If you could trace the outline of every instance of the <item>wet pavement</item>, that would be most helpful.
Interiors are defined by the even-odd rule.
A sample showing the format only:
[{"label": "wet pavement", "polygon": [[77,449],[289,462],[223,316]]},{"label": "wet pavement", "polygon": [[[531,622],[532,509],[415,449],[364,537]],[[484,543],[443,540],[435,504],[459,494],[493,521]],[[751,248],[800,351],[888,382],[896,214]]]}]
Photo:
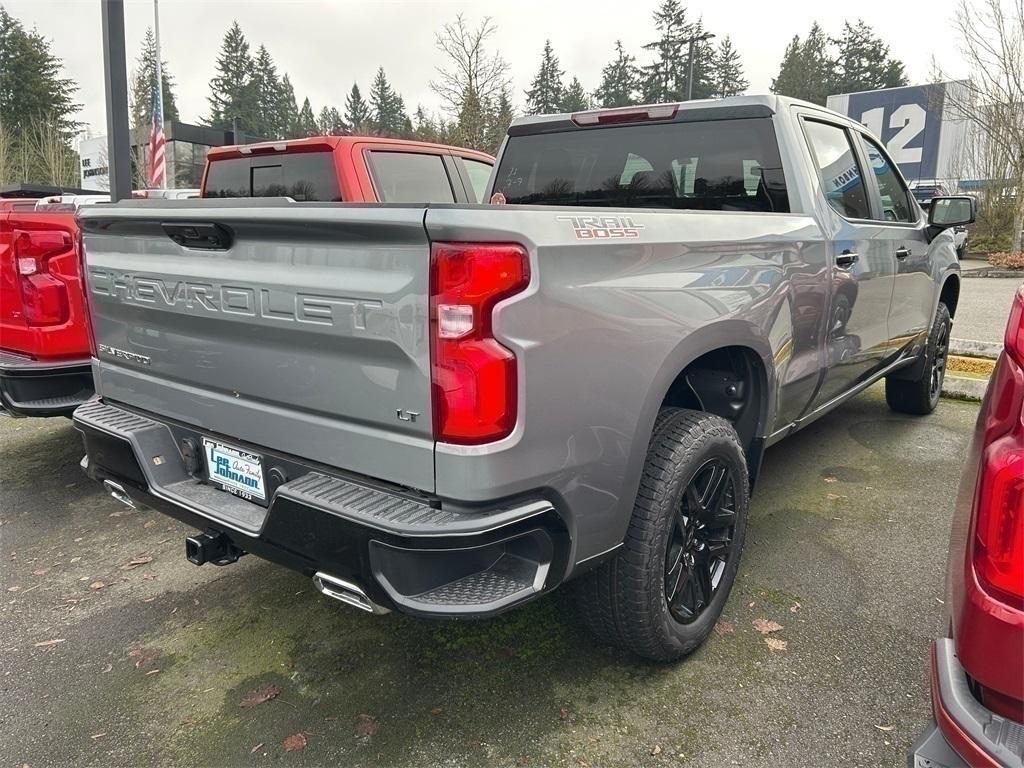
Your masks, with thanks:
[{"label": "wet pavement", "polygon": [[[512,766],[905,765],[905,751],[930,717],[925,664],[929,640],[942,630],[943,582],[952,499],[977,405],[945,400],[930,418],[903,417],[889,412],[877,387],[769,451],[756,493],[740,575],[719,629],[702,649],[676,665],[653,665],[596,644],[579,627],[568,588],[495,620],[457,624],[365,615],[321,597],[303,577],[248,556],[230,568],[194,567],[183,559],[185,527],[150,510],[130,511],[95,488],[77,468],[82,452],[77,434],[66,420],[0,421],[0,740],[4,765],[28,766]],[[786,649],[773,651],[751,622],[773,620]]]}]

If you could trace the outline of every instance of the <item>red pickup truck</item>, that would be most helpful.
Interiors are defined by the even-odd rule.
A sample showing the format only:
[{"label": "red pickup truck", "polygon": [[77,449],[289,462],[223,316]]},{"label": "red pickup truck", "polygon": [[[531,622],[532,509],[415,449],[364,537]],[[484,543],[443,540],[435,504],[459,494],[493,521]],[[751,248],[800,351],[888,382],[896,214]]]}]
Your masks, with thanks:
[{"label": "red pickup truck", "polygon": [[[66,416],[92,395],[91,352],[79,272],[78,232],[74,217],[75,205],[40,205],[34,200],[0,200],[0,411],[13,416]],[[312,137],[306,139],[214,148],[209,152],[201,190],[201,197],[290,197],[297,201],[353,202],[477,203],[486,187],[494,159],[485,153],[437,144],[370,137]]]},{"label": "red pickup truck", "polygon": [[290,197],[298,201],[410,203],[478,203],[488,182],[494,158],[482,152],[449,146],[402,140],[354,136],[344,137],[331,136],[215,148],[208,152],[201,197]]},{"label": "red pickup truck", "polygon": [[0,410],[15,416],[67,415],[93,394],[89,339],[79,268],[78,230],[74,218],[75,206],[38,204],[36,200],[1,200],[0,205]]}]

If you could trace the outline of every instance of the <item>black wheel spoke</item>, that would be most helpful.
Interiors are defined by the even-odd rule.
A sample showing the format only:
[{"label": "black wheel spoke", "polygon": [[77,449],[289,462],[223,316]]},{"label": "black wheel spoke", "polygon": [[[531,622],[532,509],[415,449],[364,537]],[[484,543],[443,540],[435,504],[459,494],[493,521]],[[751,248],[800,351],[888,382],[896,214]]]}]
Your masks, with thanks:
[{"label": "black wheel spoke", "polygon": [[712,601],[730,555],[737,516],[735,506],[735,486],[732,470],[726,460],[715,458],[707,461],[693,474],[686,487],[670,532],[665,564],[665,596],[670,612],[677,621],[689,623],[697,619]]}]

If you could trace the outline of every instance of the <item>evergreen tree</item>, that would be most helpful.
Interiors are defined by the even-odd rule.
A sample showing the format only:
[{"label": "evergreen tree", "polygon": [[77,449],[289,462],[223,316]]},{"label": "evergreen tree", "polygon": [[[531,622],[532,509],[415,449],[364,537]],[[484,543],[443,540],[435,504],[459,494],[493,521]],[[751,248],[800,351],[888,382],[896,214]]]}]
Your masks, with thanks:
[{"label": "evergreen tree", "polygon": [[[152,118],[152,93],[156,78],[156,45],[155,36],[151,28],[147,28],[142,44],[142,49],[138,58],[131,79],[130,99],[131,105],[130,115],[132,127],[148,126]],[[179,119],[174,92],[174,81],[166,62],[162,62],[162,81],[163,115],[164,121],[175,121]]]},{"label": "evergreen tree", "polygon": [[694,26],[687,21],[685,8],[676,0],[664,0],[653,16],[656,28],[660,34],[658,39],[642,47],[655,54],[655,61],[642,68],[643,89],[643,102],[656,103],[678,101],[685,97],[687,72],[688,45],[685,41],[694,33]]},{"label": "evergreen tree", "polygon": [[250,130],[257,135],[264,138],[280,138],[286,136],[288,125],[288,116],[284,103],[281,80],[279,79],[274,61],[265,46],[261,45],[254,60],[253,82],[258,110],[256,122]]},{"label": "evergreen tree", "polygon": [[298,138],[303,136],[299,124],[299,110],[293,86],[287,73],[281,79],[279,114],[280,124],[284,138]]},{"label": "evergreen tree", "polygon": [[742,64],[739,53],[734,47],[730,37],[726,36],[719,45],[714,58],[712,70],[712,97],[723,98],[742,94],[750,84],[744,76]]},{"label": "evergreen tree", "polygon": [[371,121],[375,133],[384,136],[400,136],[407,131],[411,132],[412,127],[411,122],[405,112],[404,102],[400,95],[396,93],[387,80],[383,67],[380,67],[371,87],[369,102],[372,116]]},{"label": "evergreen tree", "polygon": [[304,101],[302,107],[299,112],[296,130],[298,137],[306,137],[318,135],[319,131],[315,116],[308,96]]},{"label": "evergreen tree", "polygon": [[775,93],[805,100],[824,105],[828,95],[835,92],[835,63],[830,55],[828,39],[821,27],[815,21],[805,41],[801,42],[799,36],[795,36],[786,49],[778,76],[772,82],[771,90]]},{"label": "evergreen tree", "polygon": [[207,122],[213,127],[229,131],[232,127],[232,122],[236,117],[245,131],[252,132],[258,126],[260,110],[254,80],[254,65],[249,45],[238,23],[234,21],[225,36],[217,59],[216,74],[210,83],[211,94],[208,98],[211,112]]},{"label": "evergreen tree", "polygon": [[0,121],[7,136],[15,136],[30,129],[41,120],[46,120],[68,139],[81,124],[73,118],[81,106],[72,100],[79,87],[70,79],[61,77],[63,61],[51,52],[49,42],[35,30],[27,31],[21,23],[0,6]]},{"label": "evergreen tree", "polygon": [[415,111],[413,121],[413,133],[415,138],[422,141],[431,142],[442,142],[445,140],[443,136],[443,125],[439,125],[430,115],[428,115],[421,104]]},{"label": "evergreen tree", "polygon": [[363,133],[369,130],[370,114],[369,108],[366,102],[362,97],[358,85],[354,83],[350,92],[346,99],[344,120],[355,134]]},{"label": "evergreen tree", "polygon": [[487,141],[486,133],[489,120],[488,111],[477,95],[472,90],[468,90],[461,100],[462,106],[458,115],[451,139],[456,144],[474,149],[485,149]]},{"label": "evergreen tree", "polygon": [[527,100],[526,109],[528,114],[546,114],[559,112],[564,98],[564,87],[562,82],[563,72],[560,67],[558,58],[554,55],[550,40],[546,40],[544,47],[541,66],[525,95]]},{"label": "evergreen tree", "polygon": [[560,110],[564,112],[578,112],[590,109],[591,105],[590,98],[577,77],[574,77],[568,88],[565,89],[560,107]]},{"label": "evergreen tree", "polygon": [[340,136],[347,134],[347,129],[339,112],[336,108],[332,107],[329,108],[325,106],[319,114],[317,121],[320,135]]},{"label": "evergreen tree", "polygon": [[[693,48],[693,76],[692,99],[705,99],[713,97],[715,86],[715,68],[717,52],[713,44],[707,39],[695,41]],[[687,43],[684,48],[686,72],[683,80],[685,84],[690,72],[690,47]],[[691,36],[701,36],[705,31],[702,21],[698,20],[691,28]],[[686,99],[689,89],[680,93],[680,98]]]},{"label": "evergreen tree", "polygon": [[511,100],[509,87],[505,86],[500,92],[490,116],[485,134],[485,143],[484,150],[492,154],[496,154],[505,138],[508,129],[515,116]]},{"label": "evergreen tree", "polygon": [[862,19],[855,24],[845,22],[842,37],[832,40],[842,54],[835,60],[835,79],[833,86],[835,93],[851,93],[861,91],[902,86],[908,84],[903,63],[891,56],[889,48]]},{"label": "evergreen tree", "polygon": [[636,99],[639,73],[635,63],[635,58],[626,53],[620,41],[616,41],[616,58],[603,68],[601,84],[595,92],[594,97],[598,105],[605,108],[626,106],[638,103]]}]

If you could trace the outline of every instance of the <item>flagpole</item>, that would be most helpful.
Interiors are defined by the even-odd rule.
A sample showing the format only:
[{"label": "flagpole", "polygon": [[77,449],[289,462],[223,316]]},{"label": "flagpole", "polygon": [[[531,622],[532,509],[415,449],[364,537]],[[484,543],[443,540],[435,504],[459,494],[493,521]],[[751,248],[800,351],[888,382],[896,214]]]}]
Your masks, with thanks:
[{"label": "flagpole", "polygon": [[[160,34],[158,0],[153,0],[154,8],[155,54],[156,56],[156,87],[160,127],[163,131],[164,122],[162,59],[160,44]],[[166,180],[167,174],[165,170],[161,183],[161,188],[166,190],[167,186]]]}]

